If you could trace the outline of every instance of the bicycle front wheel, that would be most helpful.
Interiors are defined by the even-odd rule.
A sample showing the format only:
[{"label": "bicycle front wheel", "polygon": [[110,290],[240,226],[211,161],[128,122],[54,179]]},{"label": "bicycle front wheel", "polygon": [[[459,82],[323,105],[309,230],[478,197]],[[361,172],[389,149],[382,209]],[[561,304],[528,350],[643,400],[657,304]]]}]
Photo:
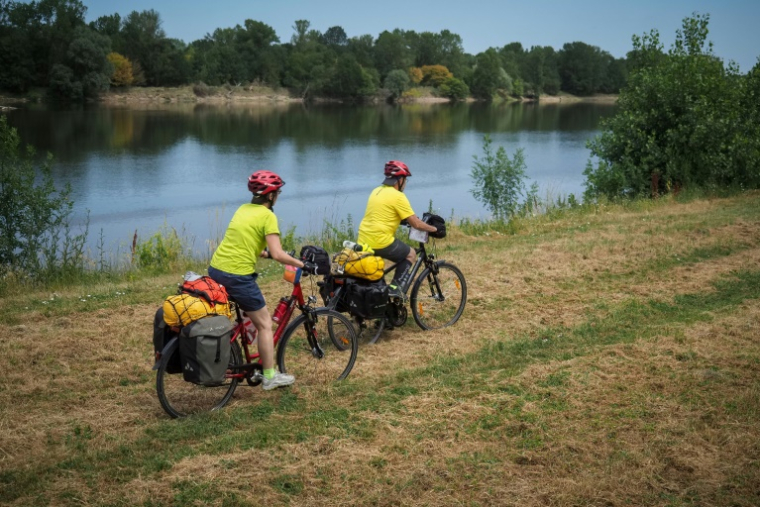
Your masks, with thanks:
[{"label": "bicycle front wheel", "polygon": [[464,275],[456,266],[442,261],[437,261],[433,270],[426,268],[420,275],[413,286],[410,297],[410,305],[415,322],[423,329],[427,330],[438,329],[452,325],[458,321],[464,311],[467,295],[467,289]]},{"label": "bicycle front wheel", "polygon": [[358,340],[350,320],[344,315],[326,308],[319,308],[306,315],[301,315],[292,322],[285,331],[277,347],[277,363],[281,372],[294,375],[297,382],[306,385],[325,383],[346,378],[354,365],[358,350]]},{"label": "bicycle front wheel", "polygon": [[[228,403],[237,387],[239,380],[235,378],[227,378],[224,383],[218,386],[209,387],[187,382],[183,379],[183,375],[176,367],[179,362],[175,356],[179,356],[179,343],[178,338],[173,338],[166,346],[163,351],[157,374],[156,387],[159,401],[163,409],[173,418],[180,418],[196,414],[220,409]],[[243,364],[239,343],[236,341],[231,344],[231,352],[229,362],[230,367]]]}]

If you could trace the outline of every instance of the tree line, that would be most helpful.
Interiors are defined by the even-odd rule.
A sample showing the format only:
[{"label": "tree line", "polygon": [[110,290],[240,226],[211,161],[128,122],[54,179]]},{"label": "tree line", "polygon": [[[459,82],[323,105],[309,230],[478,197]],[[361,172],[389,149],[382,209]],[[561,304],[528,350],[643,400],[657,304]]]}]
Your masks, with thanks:
[{"label": "tree line", "polygon": [[487,100],[500,96],[536,96],[566,92],[578,95],[617,93],[627,80],[627,58],[616,58],[599,48],[579,41],[567,43],[558,51],[550,46],[523,47],[518,41],[474,55],[465,53],[460,36],[446,29],[437,33],[395,29],[383,31],[377,37],[367,34],[349,38],[342,26],[333,26],[322,32],[312,28],[308,20],[295,20],[290,41],[281,41],[273,28],[263,22],[247,19],[232,28],[220,28],[188,44],[165,34],[160,15],[155,10],[133,11],[123,18],[117,12],[85,23],[86,7],[80,0],[45,0],[26,2],[0,0],[0,89],[23,94],[36,87],[46,87],[53,96],[71,100],[93,98],[112,87],[197,85],[197,93],[203,93],[203,86],[239,85],[258,83],[275,88],[284,87],[304,97],[329,97],[362,100],[384,90],[392,98],[399,98],[420,86],[434,87],[438,94],[455,100],[471,96]]}]

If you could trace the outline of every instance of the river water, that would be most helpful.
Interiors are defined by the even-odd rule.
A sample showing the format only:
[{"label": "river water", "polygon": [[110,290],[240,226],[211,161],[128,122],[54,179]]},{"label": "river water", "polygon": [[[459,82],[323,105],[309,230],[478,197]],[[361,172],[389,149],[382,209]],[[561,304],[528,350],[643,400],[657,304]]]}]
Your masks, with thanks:
[{"label": "river water", "polygon": [[174,228],[201,252],[220,238],[236,207],[250,199],[246,186],[247,175],[262,168],[278,172],[287,183],[275,209],[283,232],[294,225],[298,236],[320,231],[326,219],[335,225],[351,216],[356,227],[362,216],[369,191],[382,182],[383,163],[392,158],[406,162],[413,174],[405,190],[418,215],[430,205],[444,217],[488,218],[488,211],[471,195],[473,156],[482,156],[483,136],[489,133],[494,147],[503,146],[511,157],[519,147],[524,150],[528,183],[538,182],[541,195],[580,197],[583,191],[583,171],[590,156],[585,142],[598,133],[600,120],[615,113],[615,105],[588,103],[566,104],[447,104],[357,107],[295,104],[214,106],[205,105],[97,106],[57,110],[32,105],[7,113],[9,123],[18,129],[22,142],[54,155],[53,173],[56,183],[72,185],[75,206],[73,221],[77,226],[89,221],[89,247],[101,242],[109,252],[127,250],[135,233],[144,240],[165,226]]}]

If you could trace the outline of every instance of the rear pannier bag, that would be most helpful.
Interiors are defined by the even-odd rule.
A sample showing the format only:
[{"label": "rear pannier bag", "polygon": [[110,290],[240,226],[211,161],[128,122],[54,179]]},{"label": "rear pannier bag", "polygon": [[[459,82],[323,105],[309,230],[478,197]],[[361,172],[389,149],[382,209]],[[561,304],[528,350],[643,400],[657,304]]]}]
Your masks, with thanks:
[{"label": "rear pannier bag", "polygon": [[209,316],[198,320],[182,328],[179,339],[180,343],[180,353],[183,377],[185,381],[207,386],[219,385],[223,383],[229,362],[231,346],[230,342],[234,326],[226,316]]},{"label": "rear pannier bag", "polygon": [[346,284],[347,294],[346,301],[349,309],[349,313],[367,319],[376,319],[384,316],[388,302],[388,287],[384,282],[367,284],[357,283]]},{"label": "rear pannier bag", "polygon": [[[156,360],[153,369],[157,370],[159,366],[162,352],[171,339],[178,335],[164,320],[164,309],[159,307],[154,317],[153,341],[154,347],[154,356]],[[172,374],[180,373],[182,371],[180,361],[178,350],[170,359],[165,372]]]}]

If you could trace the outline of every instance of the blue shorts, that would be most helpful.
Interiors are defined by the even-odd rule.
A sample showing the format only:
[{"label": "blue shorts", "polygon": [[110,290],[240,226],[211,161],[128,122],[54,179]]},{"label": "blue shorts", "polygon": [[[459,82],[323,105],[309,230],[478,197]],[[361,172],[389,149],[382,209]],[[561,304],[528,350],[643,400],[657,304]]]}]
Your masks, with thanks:
[{"label": "blue shorts", "polygon": [[256,282],[258,274],[254,273],[250,275],[236,275],[225,272],[209,266],[208,273],[211,278],[225,287],[229,296],[233,299],[244,312],[258,311],[266,306],[265,300],[261,291]]}]

